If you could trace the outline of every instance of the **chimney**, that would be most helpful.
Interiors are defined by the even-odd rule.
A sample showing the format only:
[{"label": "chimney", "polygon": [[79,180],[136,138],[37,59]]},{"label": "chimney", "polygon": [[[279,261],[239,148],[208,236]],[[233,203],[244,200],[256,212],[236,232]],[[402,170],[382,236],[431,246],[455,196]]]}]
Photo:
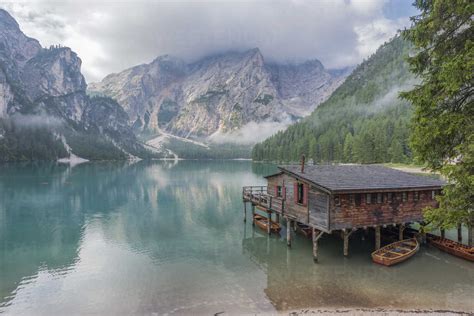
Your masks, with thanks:
[{"label": "chimney", "polygon": [[301,173],[304,173],[305,160],[305,156],[304,153],[301,157]]}]

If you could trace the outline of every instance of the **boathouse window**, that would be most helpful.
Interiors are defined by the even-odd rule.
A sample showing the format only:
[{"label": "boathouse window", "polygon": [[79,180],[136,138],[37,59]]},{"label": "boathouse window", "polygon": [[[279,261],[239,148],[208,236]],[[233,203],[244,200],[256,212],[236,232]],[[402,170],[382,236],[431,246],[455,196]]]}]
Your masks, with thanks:
[{"label": "boathouse window", "polygon": [[436,191],[434,190],[432,191],[431,192],[431,199],[434,200],[436,195]]},{"label": "boathouse window", "polygon": [[355,197],[355,204],[356,206],[360,206],[361,204],[361,194],[356,194]]},{"label": "boathouse window", "polygon": [[354,194],[349,194],[349,203],[350,205],[354,204]]},{"label": "boathouse window", "polygon": [[340,206],[341,205],[340,196],[336,195],[334,199],[335,203],[336,206]]},{"label": "boathouse window", "polygon": [[383,197],[382,193],[377,193],[377,203],[383,203]]},{"label": "boathouse window", "polygon": [[304,188],[304,184],[302,183],[298,183],[297,186],[297,203],[302,204],[304,204]]},{"label": "boathouse window", "polygon": [[388,194],[387,192],[387,200],[390,204],[393,200],[393,193],[389,192]]},{"label": "boathouse window", "polygon": [[276,196],[278,197],[282,197],[282,186],[277,186],[276,189]]},{"label": "boathouse window", "polygon": [[408,193],[406,192],[402,192],[402,201],[405,202],[407,201],[408,197]]},{"label": "boathouse window", "polygon": [[371,198],[371,194],[369,193],[367,194],[366,195],[366,204],[371,204],[372,200]]},{"label": "boathouse window", "polygon": [[414,191],[413,194],[413,199],[414,201],[418,201],[419,199],[419,192],[418,191]]}]

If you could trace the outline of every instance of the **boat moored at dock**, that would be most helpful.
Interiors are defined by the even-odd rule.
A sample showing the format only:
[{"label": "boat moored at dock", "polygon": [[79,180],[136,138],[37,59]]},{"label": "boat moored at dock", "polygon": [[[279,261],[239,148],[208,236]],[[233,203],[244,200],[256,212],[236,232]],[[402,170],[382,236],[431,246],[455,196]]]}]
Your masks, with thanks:
[{"label": "boat moored at dock", "polygon": [[[255,216],[254,214],[254,219],[255,225],[256,225],[260,228],[265,231],[268,231],[269,219],[263,216],[256,214]],[[277,223],[270,220],[270,227],[271,231],[275,233],[279,233],[281,229],[281,228],[280,224]]]},{"label": "boat moored at dock", "polygon": [[374,262],[383,265],[387,266],[391,266],[404,261],[416,254],[419,249],[419,245],[418,241],[414,238],[413,238],[392,243],[377,250],[372,253],[372,258]]},{"label": "boat moored at dock", "polygon": [[439,249],[452,255],[474,262],[474,247],[465,245],[461,243],[444,238],[431,234],[427,234],[427,239],[430,244]]}]

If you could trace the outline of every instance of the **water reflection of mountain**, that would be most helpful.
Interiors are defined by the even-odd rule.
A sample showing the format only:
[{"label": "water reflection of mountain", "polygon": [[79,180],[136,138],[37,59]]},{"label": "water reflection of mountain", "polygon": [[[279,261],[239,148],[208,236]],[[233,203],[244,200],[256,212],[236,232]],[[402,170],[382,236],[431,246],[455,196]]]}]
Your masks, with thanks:
[{"label": "water reflection of mountain", "polygon": [[[104,226],[104,232],[110,238],[127,244],[137,251],[148,254],[152,259],[160,260],[177,261],[183,256],[202,257],[205,249],[224,247],[229,244],[238,242],[235,238],[241,230],[242,214],[235,211],[242,209],[241,191],[243,184],[263,182],[262,178],[250,171],[251,162],[207,161],[182,161],[168,170],[158,163],[143,162],[143,170],[137,173],[138,179],[130,191],[134,192],[134,199],[116,211],[108,224]],[[265,164],[253,170],[266,172]],[[214,247],[200,247],[204,244],[212,244]],[[201,243],[195,247],[188,247],[197,242]],[[134,209],[133,213],[127,210]],[[181,252],[186,248],[186,253]],[[210,253],[210,258],[215,254]],[[139,216],[134,212],[140,212]]]},{"label": "water reflection of mountain", "polygon": [[[140,161],[135,163],[107,162],[82,164],[72,168],[55,163],[1,164],[0,170],[0,296],[4,297],[14,290],[22,279],[34,276],[40,271],[69,270],[79,259],[79,253],[86,228],[91,220],[98,224],[104,235],[110,242],[121,244],[134,251],[147,254],[153,259],[180,260],[180,251],[185,245],[197,241],[223,245],[230,241],[236,242],[234,235],[242,228],[234,222],[241,223],[241,216],[235,216],[235,210],[242,208],[240,194],[242,185],[261,181],[260,177],[250,171],[250,162],[237,162],[214,161],[169,163]],[[261,165],[254,168],[255,172],[265,173],[267,167]],[[195,247],[196,256],[201,255],[202,249]]]},{"label": "water reflection of mountain", "polygon": [[27,163],[23,164],[0,164],[0,285],[0,296],[5,296],[13,291],[23,278],[32,278],[41,270],[66,270],[78,260],[78,252],[86,218],[90,214],[110,210],[126,202],[125,188],[113,184],[121,181],[121,172],[130,166],[126,164],[109,163],[80,165],[72,169],[60,164],[48,163]]},{"label": "water reflection of mountain", "polygon": [[474,310],[474,304],[470,298],[474,285],[472,281],[474,277],[474,270],[471,263],[448,255],[432,248],[423,249],[410,261],[395,267],[389,268],[373,264],[370,259],[370,251],[359,237],[351,241],[352,256],[348,258],[342,257],[342,240],[332,236],[326,237],[320,242],[321,260],[320,264],[313,264],[311,258],[311,242],[302,238],[293,241],[292,248],[288,250],[284,240],[268,237],[257,229],[253,232],[248,232],[242,242],[243,252],[267,274],[267,284],[264,292],[277,310],[313,308],[353,307],[362,308],[389,307],[402,308],[440,309],[470,311]]}]

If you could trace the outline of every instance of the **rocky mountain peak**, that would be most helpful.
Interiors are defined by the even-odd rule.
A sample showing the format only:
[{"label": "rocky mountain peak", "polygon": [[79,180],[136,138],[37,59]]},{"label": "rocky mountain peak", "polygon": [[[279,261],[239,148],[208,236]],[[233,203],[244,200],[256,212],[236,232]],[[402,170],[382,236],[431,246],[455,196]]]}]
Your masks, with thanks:
[{"label": "rocky mountain peak", "polygon": [[250,122],[280,121],[303,116],[311,112],[318,104],[326,99],[345,77],[331,75],[317,59],[298,64],[287,64],[267,63],[258,47],[245,51],[235,51],[207,56],[191,63],[186,63],[179,59],[168,55],[158,57],[152,63],[136,66],[117,74],[108,75],[102,82],[89,85],[89,90],[115,98],[128,114],[137,131],[156,133],[164,131],[181,137],[192,138],[206,138],[216,133],[225,133],[236,130]]},{"label": "rocky mountain peak", "polygon": [[300,64],[301,66],[308,67],[317,68],[321,70],[324,70],[324,67],[322,63],[317,59],[314,59],[306,61],[305,62]]},{"label": "rocky mountain peak", "polygon": [[4,29],[10,28],[11,29],[15,29],[19,31],[20,30],[19,25],[16,21],[6,10],[2,9],[0,9],[0,26]]},{"label": "rocky mountain peak", "polygon": [[22,66],[40,50],[41,46],[37,40],[27,37],[22,33],[18,24],[8,12],[0,8],[0,59],[3,60],[9,59],[14,62],[18,66]]},{"label": "rocky mountain peak", "polygon": [[86,89],[86,82],[81,72],[81,59],[70,48],[58,46],[40,50],[38,54],[29,60],[25,65],[22,74],[22,78],[27,87],[26,91],[31,99],[33,100],[47,96],[51,96],[55,97],[75,93],[85,93]]},{"label": "rocky mountain peak", "polygon": [[245,52],[245,55],[254,62],[259,65],[263,65],[264,63],[264,57],[261,52],[259,48],[254,48]]}]

